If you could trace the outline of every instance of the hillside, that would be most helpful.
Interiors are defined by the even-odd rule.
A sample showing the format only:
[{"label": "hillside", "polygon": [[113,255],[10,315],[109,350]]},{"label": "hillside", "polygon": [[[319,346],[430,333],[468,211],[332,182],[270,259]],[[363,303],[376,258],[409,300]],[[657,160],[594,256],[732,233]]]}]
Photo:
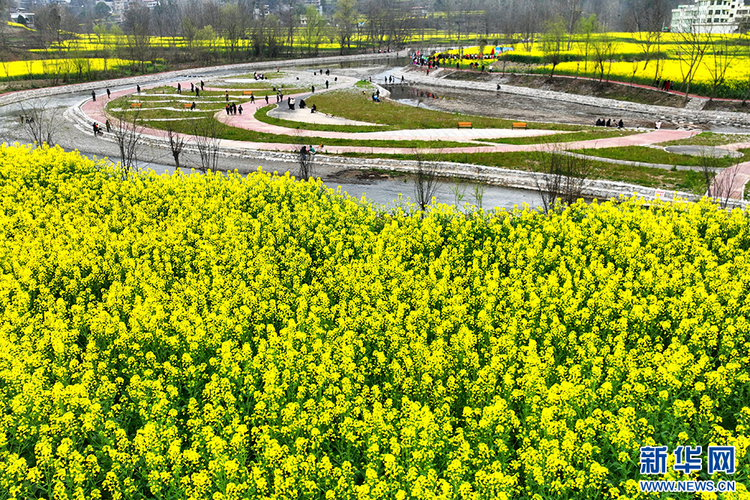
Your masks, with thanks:
[{"label": "hillside", "polygon": [[[638,496],[640,446],[735,445],[738,465],[734,476],[715,472],[713,479],[733,479],[743,497],[750,470],[750,304],[750,225],[744,212],[725,213],[709,203],[642,206],[637,200],[577,205],[548,216],[533,212],[459,214],[449,207],[432,207],[425,216],[400,209],[386,214],[313,183],[258,172],[245,178],[231,174],[123,177],[113,170],[59,149],[30,150],[3,146],[0,155],[0,497],[157,498],[509,498],[549,497],[590,498]],[[709,479],[704,461],[700,479]]]}]

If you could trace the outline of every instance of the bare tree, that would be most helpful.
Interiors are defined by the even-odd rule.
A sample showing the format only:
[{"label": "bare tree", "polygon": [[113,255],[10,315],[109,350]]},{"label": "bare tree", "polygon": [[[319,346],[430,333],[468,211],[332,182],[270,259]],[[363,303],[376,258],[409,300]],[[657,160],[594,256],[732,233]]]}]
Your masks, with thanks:
[{"label": "bare tree", "polygon": [[28,136],[30,141],[34,143],[38,146],[42,146],[45,142],[49,147],[54,146],[54,135],[57,129],[57,124],[59,115],[55,109],[50,107],[48,101],[42,102],[33,102],[30,104],[21,103],[20,108],[19,125],[22,131]]},{"label": "bare tree", "polygon": [[417,203],[423,212],[427,206],[431,204],[438,187],[438,171],[435,163],[426,161],[425,155],[422,151],[415,149],[413,155],[417,164],[417,170],[414,176],[414,182],[415,196]]},{"label": "bare tree", "polygon": [[735,41],[727,35],[716,35],[710,49],[711,57],[704,61],[703,63],[709,74],[712,86],[711,94],[709,100],[712,101],[718,88],[723,83],[728,68],[734,60],[736,56],[738,47],[736,46]]},{"label": "bare tree", "polygon": [[541,167],[541,172],[536,178],[537,189],[541,197],[545,213],[549,213],[555,206],[558,201],[567,205],[573,204],[580,198],[593,172],[594,162],[584,155],[574,155],[561,151],[539,150],[537,160]]},{"label": "bare tree", "polygon": [[314,148],[303,145],[302,144],[297,151],[299,167],[298,177],[303,180],[307,180],[314,176],[314,168],[315,152]]},{"label": "bare tree", "polygon": [[737,164],[725,169],[721,169],[721,158],[715,154],[715,150],[709,150],[705,149],[701,152],[700,159],[700,164],[706,189],[706,195],[715,199],[724,209],[727,206],[733,190],[735,180],[739,171]]},{"label": "bare tree", "polygon": [[121,166],[124,176],[129,172],[137,170],[137,159],[142,137],[142,128],[139,124],[139,111],[135,111],[130,118],[125,112],[120,113],[114,120],[114,124],[111,128],[120,152]]},{"label": "bare tree", "polygon": [[167,132],[167,136],[169,143],[171,152],[174,159],[176,168],[180,168],[180,157],[185,145],[185,136],[180,134],[175,130],[173,122],[166,122],[165,128]]},{"label": "bare tree", "polygon": [[220,144],[219,131],[219,122],[209,115],[193,122],[193,131],[195,143],[198,150],[201,163],[200,170],[205,173],[209,170],[216,171],[218,164],[218,153]]},{"label": "bare tree", "polygon": [[[739,172],[739,161],[732,166],[723,170],[717,174],[708,190],[708,196],[716,200],[722,208],[727,208],[728,204],[734,193],[734,184]],[[741,188],[737,194],[736,192],[738,200],[741,196]]]},{"label": "bare tree", "polygon": [[550,81],[553,79],[555,68],[562,60],[562,54],[565,49],[565,42],[567,35],[565,24],[565,20],[560,14],[544,23],[544,31],[541,37],[541,49],[544,54],[545,61],[551,65],[551,69],[549,77]]},{"label": "bare tree", "polygon": [[697,26],[691,24],[685,32],[681,32],[677,34],[678,40],[677,51],[680,68],[683,79],[680,89],[685,91],[684,103],[688,103],[690,88],[693,80],[707,49],[710,45],[712,41],[711,33],[701,33]]},{"label": "bare tree", "polygon": [[599,72],[599,81],[601,82],[604,78],[604,73],[606,69],[608,77],[611,69],[611,65],[617,51],[617,46],[619,45],[615,38],[606,33],[604,33],[594,38],[591,45],[592,45],[594,60],[594,71]]}]

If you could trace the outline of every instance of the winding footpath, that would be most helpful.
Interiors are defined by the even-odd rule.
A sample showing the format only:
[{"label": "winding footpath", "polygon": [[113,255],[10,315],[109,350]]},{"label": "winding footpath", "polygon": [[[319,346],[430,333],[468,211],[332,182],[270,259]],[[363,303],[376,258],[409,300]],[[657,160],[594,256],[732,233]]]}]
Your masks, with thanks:
[{"label": "winding footpath", "polygon": [[[299,139],[290,143],[220,140],[220,148],[233,153],[255,151],[296,151],[308,139],[340,139],[363,142],[364,144],[345,146],[321,144],[326,154],[359,153],[384,154],[413,154],[414,148],[400,148],[368,146],[366,141],[445,141],[471,143],[476,145],[460,147],[425,149],[422,153],[500,153],[560,150],[590,150],[631,146],[647,146],[673,140],[685,139],[697,134],[698,130],[655,130],[623,137],[565,142],[552,142],[540,145],[487,144],[478,140],[527,137],[567,133],[546,130],[472,129],[426,129],[370,132],[342,132],[320,131],[283,127],[262,122],[255,118],[255,111],[266,104],[259,99],[254,105],[246,95],[240,102],[246,111],[243,115],[228,115],[222,110],[215,113],[213,117],[227,125],[260,133],[294,137]],[[104,123],[107,119],[105,108],[108,101],[102,94],[96,101],[88,99],[81,103],[77,116],[80,127],[90,131],[92,122]],[[730,198],[741,199],[745,185],[750,179],[750,162],[743,162],[732,168],[722,171],[717,178],[717,182],[732,184]],[[167,142],[167,132],[158,129],[146,128],[141,131],[148,140],[163,144]],[[331,87],[328,91],[352,86],[357,79],[343,77],[339,84]],[[128,88],[112,93],[111,99],[134,93],[135,88]],[[750,147],[750,142],[721,146],[729,150]],[[432,78],[417,76],[417,83],[436,85]],[[299,100],[311,96],[310,92],[285,95]],[[448,82],[444,80],[438,84],[452,86],[460,82]],[[485,87],[487,83],[471,82],[474,86]],[[315,115],[310,114],[308,121],[315,123]],[[188,137],[187,143],[195,143],[195,137]],[[327,91],[319,87],[318,94]],[[412,72],[409,79],[414,80],[415,76]],[[281,102],[278,106],[286,106],[286,102]],[[233,87],[232,92],[242,91]],[[216,87],[212,90],[226,90]]]}]

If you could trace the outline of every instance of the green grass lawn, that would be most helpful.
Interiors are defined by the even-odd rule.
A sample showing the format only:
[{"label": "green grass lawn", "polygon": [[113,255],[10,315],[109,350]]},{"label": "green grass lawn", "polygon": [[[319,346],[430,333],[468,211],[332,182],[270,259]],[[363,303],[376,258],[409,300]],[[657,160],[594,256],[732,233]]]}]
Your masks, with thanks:
[{"label": "green grass lawn", "polygon": [[[373,102],[372,97],[373,87],[368,84],[363,90],[355,89],[342,89],[314,95],[305,100],[309,107],[314,103],[319,111],[352,120],[381,124],[386,124],[396,129],[415,129],[456,128],[458,122],[471,121],[474,128],[511,128],[513,120],[483,117],[438,111],[415,107],[388,100]],[[544,124],[529,123],[530,128],[557,130],[570,130],[579,131],[581,126],[548,123]]]},{"label": "green grass lawn", "polygon": [[737,143],[750,142],[750,134],[723,134],[706,131],[692,137],[684,139],[669,141],[660,143],[661,146],[684,145],[717,146]]},{"label": "green grass lawn", "polygon": [[638,134],[641,132],[631,131],[590,129],[592,130],[584,130],[577,132],[564,133],[547,136],[519,137],[515,138],[477,139],[483,142],[519,145],[557,143],[561,143],[590,140],[604,139],[614,137],[620,137]]},{"label": "green grass lawn", "polygon": [[[703,182],[702,173],[690,171],[676,171],[645,167],[636,167],[609,163],[602,161],[594,161],[592,178],[622,182],[648,187],[659,188],[670,191],[677,190],[700,195],[706,190]],[[536,152],[513,152],[509,153],[452,153],[429,155],[421,155],[421,160],[432,161],[447,161],[497,167],[516,170],[533,171],[541,171],[540,155],[547,154]],[[378,155],[356,154],[351,153],[345,156],[360,157],[386,157],[392,159],[416,160],[415,155]]]},{"label": "green grass lawn", "polygon": [[[230,126],[217,121],[218,137],[222,139],[252,142],[265,142],[291,144],[321,144],[334,146],[355,146],[403,148],[426,149],[434,148],[438,149],[445,148],[476,146],[475,144],[447,141],[422,141],[418,140],[400,141],[378,140],[359,140],[335,139],[316,137],[308,137],[300,138],[293,135],[286,135],[263,133]],[[158,129],[166,129],[171,125],[176,132],[187,134],[192,134],[194,125],[192,120],[173,120],[171,121],[144,121],[142,125]]]},{"label": "green grass lawn", "polygon": [[294,129],[302,127],[306,130],[345,132],[351,133],[383,131],[394,130],[394,128],[388,125],[378,126],[334,125],[330,124],[324,124],[306,123],[282,119],[274,117],[268,115],[269,112],[275,108],[276,104],[272,104],[259,109],[255,114],[255,118],[259,121],[270,124]]},{"label": "green grass lawn", "polygon": [[[670,153],[663,150],[649,147],[639,146],[624,146],[615,148],[606,148],[591,150],[577,150],[576,152],[598,157],[644,163],[690,166],[702,166],[702,157],[680,154]],[[727,157],[717,159],[717,166],[725,168],[734,164],[735,160]]]}]

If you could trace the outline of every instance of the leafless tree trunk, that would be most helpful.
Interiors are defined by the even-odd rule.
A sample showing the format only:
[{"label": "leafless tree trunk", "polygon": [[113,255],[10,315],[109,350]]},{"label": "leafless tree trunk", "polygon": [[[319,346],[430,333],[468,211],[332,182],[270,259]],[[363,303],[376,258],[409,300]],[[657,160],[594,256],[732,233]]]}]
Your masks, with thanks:
[{"label": "leafless tree trunk", "polygon": [[314,177],[314,168],[315,150],[311,147],[305,145],[301,145],[297,151],[299,164],[299,173],[298,177],[303,180],[307,180],[312,177]]},{"label": "leafless tree trunk", "polygon": [[142,136],[142,127],[138,125],[139,121],[139,111],[136,111],[129,119],[124,112],[115,118],[114,125],[111,129],[117,143],[120,152],[121,162],[124,176],[129,172],[137,170],[137,156],[140,148]]},{"label": "leafless tree trunk", "polygon": [[23,132],[28,136],[30,140],[40,147],[45,143],[50,147],[54,146],[54,135],[57,129],[58,114],[54,109],[49,107],[49,102],[34,102],[31,104],[21,104],[20,108],[19,125]]},{"label": "leafless tree trunk", "polygon": [[174,159],[176,168],[180,168],[180,162],[179,158],[184,148],[185,142],[185,137],[176,132],[171,122],[165,122],[167,123],[166,127],[167,135],[169,142],[171,152]]},{"label": "leafless tree trunk", "polygon": [[688,102],[691,85],[707,49],[712,42],[712,37],[711,33],[700,33],[697,27],[691,26],[687,32],[677,34],[678,40],[678,45],[677,45],[680,68],[683,78],[680,90],[685,89],[684,105]]},{"label": "leafless tree trunk", "polygon": [[219,136],[219,122],[212,117],[208,116],[194,122],[193,127],[193,133],[195,137],[195,143],[198,150],[201,161],[200,170],[205,173],[209,170],[216,171],[218,164],[218,154],[220,142]]},{"label": "leafless tree trunk", "polygon": [[573,204],[582,197],[583,191],[588,184],[593,172],[594,161],[584,157],[585,153],[579,157],[560,151],[551,151],[539,150],[537,160],[541,167],[541,174],[536,179],[537,189],[541,197],[544,211],[548,213],[554,209],[558,200],[565,205]]},{"label": "leafless tree trunk", "polygon": [[437,168],[434,162],[426,162],[425,155],[420,151],[415,149],[414,154],[417,165],[417,171],[414,177],[415,198],[421,210],[424,211],[427,206],[431,204],[438,187],[438,181]]},{"label": "leafless tree trunk", "polygon": [[737,164],[723,170],[720,166],[720,158],[705,151],[701,154],[701,167],[706,187],[706,195],[716,200],[722,208],[726,208],[730,199],[734,182],[737,176],[739,170]]}]

